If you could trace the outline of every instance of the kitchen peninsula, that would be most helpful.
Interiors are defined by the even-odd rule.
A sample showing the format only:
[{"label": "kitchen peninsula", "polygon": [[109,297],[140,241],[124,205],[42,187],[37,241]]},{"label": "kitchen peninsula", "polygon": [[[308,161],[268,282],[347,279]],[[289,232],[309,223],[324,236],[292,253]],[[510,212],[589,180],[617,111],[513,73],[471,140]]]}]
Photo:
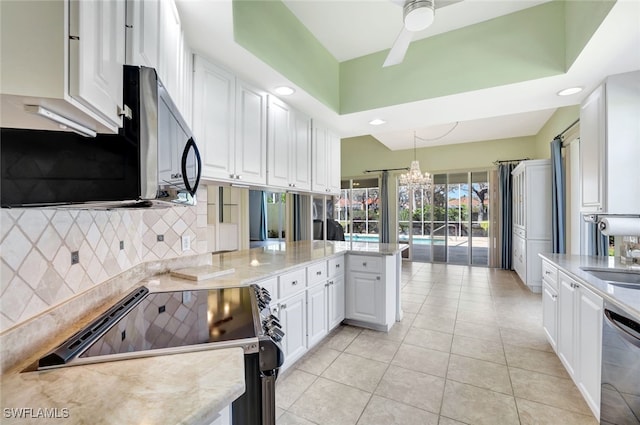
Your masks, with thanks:
[{"label": "kitchen peninsula", "polygon": [[[255,284],[270,288],[276,311],[295,344],[284,341],[287,368],[343,320],[331,320],[339,317],[377,329],[390,328],[401,315],[398,293],[400,289],[400,253],[405,247],[393,244],[303,241],[212,255],[206,265],[181,263],[182,271],[225,270],[225,275],[213,279],[193,280],[173,276],[167,273],[148,276],[127,289],[143,285],[153,292],[206,289]],[[66,415],[64,423],[123,423],[123,418],[145,417],[145,423],[161,423],[169,417],[180,423],[209,423],[232,401],[244,391],[242,349],[230,348],[78,366],[47,371],[18,373],[24,365],[18,365],[3,377],[2,409],[35,407],[49,409],[45,412]],[[291,299],[305,299],[301,316],[294,319]],[[28,423],[39,420],[34,409],[30,418],[7,417],[8,422]],[[24,352],[25,359],[44,354],[61,341],[41,348],[40,353]],[[365,300],[353,299],[366,289]],[[184,397],[174,397],[176,388]],[[99,313],[110,305],[105,300],[105,307],[95,311]],[[56,315],[55,309],[43,315]],[[60,329],[49,329],[63,335]],[[315,297],[317,290],[324,296]],[[290,276],[300,276],[291,282]],[[349,289],[355,282],[355,291]],[[379,292],[375,286],[385,288]]]}]

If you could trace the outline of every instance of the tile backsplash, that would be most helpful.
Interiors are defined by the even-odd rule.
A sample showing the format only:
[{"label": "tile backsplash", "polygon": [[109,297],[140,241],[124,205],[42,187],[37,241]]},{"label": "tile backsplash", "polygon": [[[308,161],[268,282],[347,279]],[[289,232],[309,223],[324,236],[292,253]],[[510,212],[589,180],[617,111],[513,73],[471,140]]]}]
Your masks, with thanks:
[{"label": "tile backsplash", "polygon": [[[0,209],[0,333],[33,317],[143,262],[207,253],[207,188],[198,191],[198,205],[194,207],[179,207],[146,210],[141,209],[87,210],[57,209]],[[183,252],[181,238],[185,235],[190,237],[190,250]],[[79,263],[72,265],[72,251],[79,253]]]}]

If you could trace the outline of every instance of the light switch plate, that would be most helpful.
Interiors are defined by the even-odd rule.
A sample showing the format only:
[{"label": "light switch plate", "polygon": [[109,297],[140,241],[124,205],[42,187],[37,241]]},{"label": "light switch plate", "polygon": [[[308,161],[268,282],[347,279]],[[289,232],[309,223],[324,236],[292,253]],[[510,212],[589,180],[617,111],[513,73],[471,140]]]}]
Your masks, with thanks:
[{"label": "light switch plate", "polygon": [[182,251],[188,251],[192,248],[191,247],[190,235],[182,235],[181,239],[182,247]]}]

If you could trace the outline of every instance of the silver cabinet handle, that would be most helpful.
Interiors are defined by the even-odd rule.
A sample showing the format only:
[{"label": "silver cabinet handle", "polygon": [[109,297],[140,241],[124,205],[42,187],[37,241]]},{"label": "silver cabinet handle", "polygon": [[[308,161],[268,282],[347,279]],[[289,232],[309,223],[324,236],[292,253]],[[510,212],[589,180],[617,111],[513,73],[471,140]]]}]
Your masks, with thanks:
[{"label": "silver cabinet handle", "polygon": [[382,277],[378,276],[377,275],[376,280],[381,280],[381,278]]},{"label": "silver cabinet handle", "polygon": [[336,268],[340,268],[340,264],[336,264],[335,266]]},{"label": "silver cabinet handle", "polygon": [[363,262],[362,265],[364,267],[368,266],[367,265],[367,262]]},{"label": "silver cabinet handle", "polygon": [[557,295],[552,295],[552,299],[557,299]]},{"label": "silver cabinet handle", "polygon": [[550,275],[552,273],[549,271],[545,271],[546,276],[547,275]]},{"label": "silver cabinet handle", "polygon": [[281,305],[280,306],[281,311],[282,309],[286,309],[287,305],[286,304],[283,304]]},{"label": "silver cabinet handle", "polygon": [[330,281],[329,283],[330,285],[334,285],[335,282],[334,281]]},{"label": "silver cabinet handle", "polygon": [[329,283],[327,283],[323,286],[326,287],[330,286],[329,285]]},{"label": "silver cabinet handle", "polygon": [[323,273],[321,271],[317,271],[316,274],[317,275],[319,276]]},{"label": "silver cabinet handle", "polygon": [[236,179],[240,179],[243,177],[240,175],[236,175]]},{"label": "silver cabinet handle", "polygon": [[296,280],[292,281],[291,284],[295,286],[296,284],[297,286],[298,281]]},{"label": "silver cabinet handle", "polygon": [[235,174],[231,174],[228,176],[232,179],[235,179]]}]

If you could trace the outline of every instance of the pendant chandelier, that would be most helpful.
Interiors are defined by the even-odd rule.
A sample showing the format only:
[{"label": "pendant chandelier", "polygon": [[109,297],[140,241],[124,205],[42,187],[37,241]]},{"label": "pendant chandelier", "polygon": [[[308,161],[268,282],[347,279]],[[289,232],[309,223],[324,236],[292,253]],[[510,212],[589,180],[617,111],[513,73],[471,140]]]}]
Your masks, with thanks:
[{"label": "pendant chandelier", "polygon": [[429,188],[432,182],[431,175],[425,172],[424,174],[421,172],[419,162],[416,157],[416,143],[417,137],[414,131],[414,158],[407,173],[401,174],[399,178],[400,185],[407,186],[410,190],[425,189]]}]

